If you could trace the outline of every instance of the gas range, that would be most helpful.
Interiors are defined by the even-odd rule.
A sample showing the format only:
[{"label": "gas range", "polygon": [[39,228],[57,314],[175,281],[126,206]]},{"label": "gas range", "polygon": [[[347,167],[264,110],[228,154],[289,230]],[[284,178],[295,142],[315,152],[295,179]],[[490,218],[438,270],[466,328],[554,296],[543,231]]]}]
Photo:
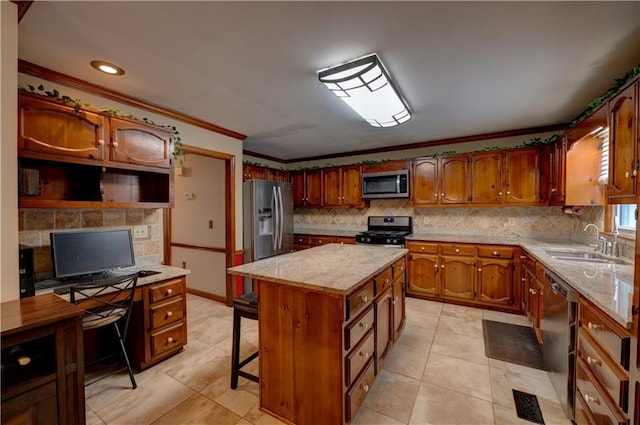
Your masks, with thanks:
[{"label": "gas range", "polygon": [[412,234],[412,217],[408,216],[370,216],[368,219],[368,230],[356,235],[356,244],[369,244],[390,246],[399,247],[404,247],[405,243],[405,236]]}]

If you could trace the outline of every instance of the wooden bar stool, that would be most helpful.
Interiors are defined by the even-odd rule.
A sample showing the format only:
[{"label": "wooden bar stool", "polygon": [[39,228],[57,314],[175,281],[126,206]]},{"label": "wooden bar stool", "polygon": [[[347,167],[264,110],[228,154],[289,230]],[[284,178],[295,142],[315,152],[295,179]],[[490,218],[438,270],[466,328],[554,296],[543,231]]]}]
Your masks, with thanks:
[{"label": "wooden bar stool", "polygon": [[258,301],[253,292],[251,292],[233,300],[234,315],[233,324],[232,362],[231,381],[231,389],[236,389],[238,384],[238,377],[241,376],[254,382],[259,383],[259,377],[241,370],[245,366],[259,356],[259,351],[254,352],[245,359],[240,362],[240,345],[241,323],[241,318],[246,318],[254,320],[258,320]]}]

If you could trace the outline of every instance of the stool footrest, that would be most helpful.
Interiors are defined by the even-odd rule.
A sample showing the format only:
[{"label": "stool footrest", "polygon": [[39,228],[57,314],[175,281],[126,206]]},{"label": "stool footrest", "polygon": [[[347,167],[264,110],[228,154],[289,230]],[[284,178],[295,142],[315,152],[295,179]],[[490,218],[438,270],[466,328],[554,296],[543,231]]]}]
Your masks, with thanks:
[{"label": "stool footrest", "polygon": [[259,378],[256,376],[243,371],[238,371],[238,376],[240,376],[257,383],[259,383]]},{"label": "stool footrest", "polygon": [[256,351],[238,364],[238,369],[242,368],[253,360],[258,357],[259,353],[259,351]]}]

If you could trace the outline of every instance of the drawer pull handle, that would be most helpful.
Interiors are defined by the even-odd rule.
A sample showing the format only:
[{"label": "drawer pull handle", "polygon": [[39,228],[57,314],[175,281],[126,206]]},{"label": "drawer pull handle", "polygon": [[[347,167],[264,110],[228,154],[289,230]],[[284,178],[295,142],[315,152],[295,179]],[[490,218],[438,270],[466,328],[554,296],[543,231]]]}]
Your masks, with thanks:
[{"label": "drawer pull handle", "polygon": [[368,323],[362,322],[361,322],[357,325],[361,328],[368,329]]},{"label": "drawer pull handle", "polygon": [[165,293],[166,296],[167,294],[167,296],[172,294],[173,292],[173,290],[171,289],[167,289]]},{"label": "drawer pull handle", "polygon": [[589,403],[593,402],[599,405],[600,404],[600,400],[598,398],[591,396],[587,394],[584,394],[584,398],[587,403]]},{"label": "drawer pull handle", "polygon": [[587,325],[590,330],[596,330],[594,331],[601,330],[605,327],[601,324],[597,324],[590,322],[589,321]]},{"label": "drawer pull handle", "polygon": [[457,247],[455,250],[456,253],[459,253],[460,251],[459,247],[458,249]]},{"label": "drawer pull handle", "polygon": [[361,296],[360,298],[362,302],[362,303],[366,303],[368,300],[368,296]]},{"label": "drawer pull handle", "polygon": [[385,284],[388,284],[389,283],[389,279],[387,277],[384,281]]},{"label": "drawer pull handle", "polygon": [[369,389],[369,385],[365,384],[361,384],[360,386],[360,390],[361,389],[366,393],[368,393]]},{"label": "drawer pull handle", "polygon": [[492,254],[494,256],[500,256],[500,255],[497,251],[493,251]]},{"label": "drawer pull handle", "polygon": [[172,337],[168,337],[167,339],[167,343],[171,343],[175,341],[174,340]]},{"label": "drawer pull handle", "polygon": [[594,365],[601,366],[602,363],[599,359],[591,357],[592,356],[587,356],[587,363],[590,365]]},{"label": "drawer pull handle", "polygon": [[526,282],[526,278],[521,278],[522,283],[523,282]]},{"label": "drawer pull handle", "polygon": [[364,359],[368,359],[369,358],[369,354],[368,352],[364,352],[360,351],[359,354],[360,357],[364,357]]},{"label": "drawer pull handle", "polygon": [[31,363],[31,358],[27,356],[20,356],[17,360],[20,366],[25,366]]},{"label": "drawer pull handle", "polygon": [[423,247],[422,245],[421,250],[424,251],[425,249],[424,245]]},{"label": "drawer pull handle", "polygon": [[173,313],[172,311],[168,311],[166,314],[167,317],[170,317],[174,314]]},{"label": "drawer pull handle", "polygon": [[527,257],[522,255],[521,254],[520,259],[526,259]]}]

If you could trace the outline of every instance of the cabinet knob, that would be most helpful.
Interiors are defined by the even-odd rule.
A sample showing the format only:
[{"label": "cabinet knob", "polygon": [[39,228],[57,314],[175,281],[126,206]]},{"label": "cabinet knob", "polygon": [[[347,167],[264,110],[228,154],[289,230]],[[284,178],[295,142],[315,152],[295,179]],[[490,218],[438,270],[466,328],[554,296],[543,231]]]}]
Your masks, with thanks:
[{"label": "cabinet knob", "polygon": [[506,195],[510,195],[510,191],[505,192],[508,194]]},{"label": "cabinet knob", "polygon": [[442,263],[441,268],[444,268],[446,266],[443,264]]},{"label": "cabinet knob", "polygon": [[363,359],[367,359],[369,358],[369,354],[368,352],[364,352],[360,351],[359,354],[359,356],[365,358]]},{"label": "cabinet knob", "polygon": [[587,356],[587,361],[588,365],[594,365],[601,366],[602,362],[599,359],[591,357],[592,356]]},{"label": "cabinet knob", "polygon": [[600,404],[600,400],[598,398],[588,395],[589,394],[584,394],[584,398],[587,403],[589,403],[594,402],[594,403],[599,405]]},{"label": "cabinet knob", "polygon": [[521,254],[520,259],[526,259],[527,257],[523,255],[522,256]]},{"label": "cabinet knob", "polygon": [[603,329],[603,325],[601,324],[597,324],[590,322],[588,322],[587,327],[591,330],[595,330],[595,331]]},{"label": "cabinet knob", "polygon": [[625,178],[629,178],[630,177],[630,173],[629,172],[625,172]]},{"label": "cabinet knob", "polygon": [[422,245],[421,250],[424,251],[425,249],[424,245],[423,247]]},{"label": "cabinet knob", "polygon": [[434,193],[434,198],[437,198],[438,196],[438,194],[436,193]]},{"label": "cabinet knob", "polygon": [[361,296],[360,298],[362,302],[362,303],[366,303],[368,300],[368,296]]},{"label": "cabinet knob", "polygon": [[435,264],[435,269],[438,269],[439,268],[438,264]]},{"label": "cabinet knob", "polygon": [[98,143],[101,147],[102,146],[105,144],[105,141],[101,139],[98,141]]},{"label": "cabinet knob", "polygon": [[114,142],[113,141],[112,146],[117,147],[118,147],[118,142]]},{"label": "cabinet knob", "polygon": [[361,384],[360,387],[364,392],[368,392],[369,390],[369,385],[365,384]]},{"label": "cabinet knob", "polygon": [[389,279],[387,277],[384,282],[385,284],[389,283]]},{"label": "cabinet knob", "polygon": [[172,294],[173,292],[173,290],[172,289],[168,289],[165,291],[165,295],[167,295],[167,296]]},{"label": "cabinet knob", "polygon": [[25,366],[31,363],[31,358],[27,356],[20,356],[17,360],[19,365],[21,366]]},{"label": "cabinet knob", "polygon": [[167,343],[171,343],[175,341],[174,340],[172,337],[168,337],[167,339]]},{"label": "cabinet knob", "polygon": [[168,311],[166,314],[166,317],[170,317],[174,314],[173,313],[172,311]]},{"label": "cabinet knob", "polygon": [[551,191],[553,193],[557,192],[557,188],[552,188]]},{"label": "cabinet knob", "polygon": [[369,329],[368,328],[369,324],[365,322],[361,322],[358,324],[359,328]]},{"label": "cabinet knob", "polygon": [[497,251],[493,251],[492,254],[494,256],[500,256],[500,255]]},{"label": "cabinet knob", "polygon": [[637,175],[637,169],[634,169],[632,172],[632,177],[636,177]]},{"label": "cabinet knob", "polygon": [[457,247],[455,250],[456,253],[459,253],[460,251]]},{"label": "cabinet knob", "polygon": [[526,281],[526,278],[521,278],[521,281],[524,282]]},{"label": "cabinet knob", "polygon": [[445,195],[445,193],[441,193],[441,196],[444,197]]},{"label": "cabinet knob", "polygon": [[498,192],[498,195],[501,196],[502,196],[502,192]]},{"label": "cabinet knob", "polygon": [[482,270],[482,268],[478,268],[478,272],[481,272]]}]

